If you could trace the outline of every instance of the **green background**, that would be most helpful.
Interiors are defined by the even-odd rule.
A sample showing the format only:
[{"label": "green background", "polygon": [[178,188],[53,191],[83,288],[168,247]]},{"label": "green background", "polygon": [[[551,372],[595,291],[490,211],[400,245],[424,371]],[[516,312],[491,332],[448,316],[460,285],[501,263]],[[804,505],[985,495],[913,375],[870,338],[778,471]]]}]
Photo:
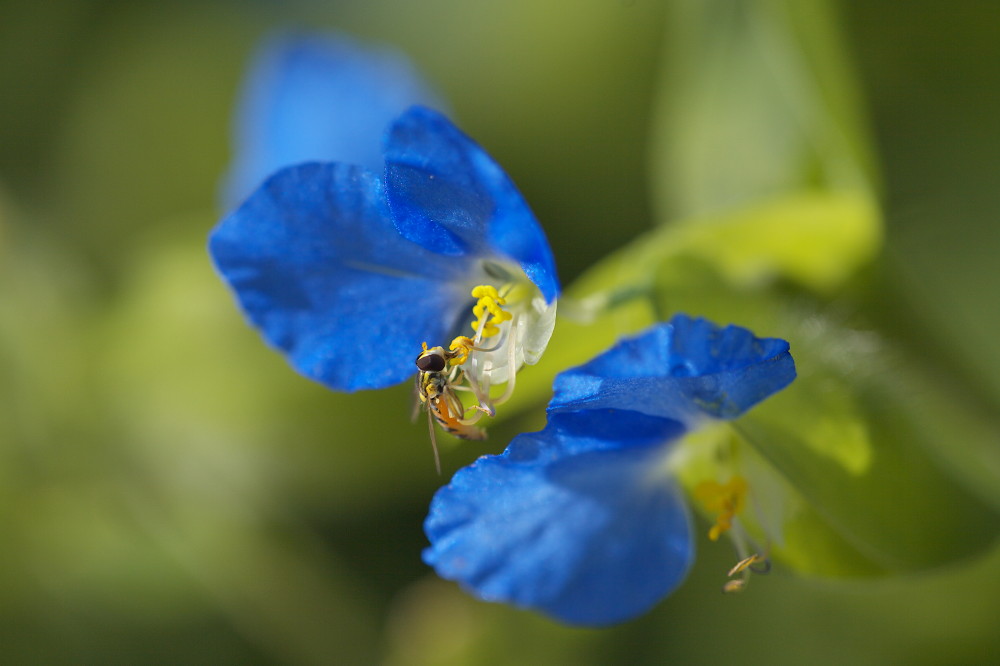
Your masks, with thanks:
[{"label": "green background", "polygon": [[[111,2],[0,2],[0,661],[7,663],[292,663],[483,664],[730,663],[985,664],[1000,661],[1000,551],[931,571],[883,579],[831,580],[798,576],[781,566],[737,597],[718,592],[733,555],[728,546],[702,540],[690,580],[646,617],[606,631],[569,629],[532,614],[476,601],[434,576],[420,561],[426,506],[443,479],[435,475],[423,423],[410,424],[409,387],[342,397],[300,378],[246,326],[206,258],[205,235],[218,218],[217,187],[228,160],[231,110],[246,59],[261,36],[277,25],[335,29],[404,49],[449,99],[459,124],[489,150],[513,177],[547,230],[564,285],[656,223],[703,211],[704,197],[660,169],[685,157],[678,137],[713,136],[714,126],[674,92],[683,49],[699,47],[683,20],[694,1],[466,2]],[[1000,269],[1000,190],[995,183],[1000,167],[1000,8],[988,2],[841,0],[819,25],[840,27],[847,81],[834,100],[860,112],[863,171],[875,186],[885,221],[885,246],[845,284],[809,297],[846,320],[878,330],[888,346],[919,360],[922,376],[970,410],[981,425],[976,446],[947,416],[933,417],[944,460],[975,486],[997,488],[998,470],[969,463],[960,452],[981,445],[995,461],[1000,410]],[[445,447],[444,477],[482,453],[499,451],[514,433],[541,422],[538,402],[519,420],[497,424],[488,443]],[[990,537],[999,527],[956,514],[953,530]],[[888,493],[878,510],[907,520],[912,504]],[[779,297],[796,302],[804,293],[780,284]],[[806,13],[831,7],[806,1]]]}]

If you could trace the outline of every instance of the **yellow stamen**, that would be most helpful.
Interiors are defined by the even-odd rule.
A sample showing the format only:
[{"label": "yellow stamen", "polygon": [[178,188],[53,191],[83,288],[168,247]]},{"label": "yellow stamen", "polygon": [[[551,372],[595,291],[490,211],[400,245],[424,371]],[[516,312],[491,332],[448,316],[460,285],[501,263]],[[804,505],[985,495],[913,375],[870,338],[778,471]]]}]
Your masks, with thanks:
[{"label": "yellow stamen", "polygon": [[724,484],[713,481],[706,481],[699,484],[694,490],[694,495],[704,506],[707,511],[718,513],[715,523],[710,530],[708,536],[712,541],[716,541],[720,536],[731,528],[734,517],[742,511],[747,491],[747,483],[743,478],[737,475]]},{"label": "yellow stamen", "polygon": [[497,289],[490,285],[480,285],[473,288],[471,292],[472,297],[478,299],[472,309],[475,320],[471,325],[476,334],[475,339],[460,335],[454,338],[449,347],[448,357],[450,366],[465,365],[472,351],[484,351],[476,345],[483,339],[494,336],[500,332],[499,324],[512,319],[512,313],[503,310],[501,306],[506,304],[506,299],[500,295]]},{"label": "yellow stamen", "polygon": [[473,288],[471,292],[472,297],[478,299],[477,303],[473,306],[473,314],[476,319],[472,324],[473,330],[477,332],[477,339],[487,338],[497,335],[500,331],[498,325],[512,318],[512,314],[502,309],[501,306],[506,304],[506,299],[500,296],[496,288],[490,285],[480,285]]},{"label": "yellow stamen", "polygon": [[755,553],[755,554],[745,558],[732,567],[727,574],[727,576],[731,577],[743,571],[754,564],[767,561],[765,557]]},{"label": "yellow stamen", "polygon": [[457,336],[451,343],[449,348],[451,357],[449,361],[451,365],[462,365],[467,361],[469,354],[475,347],[473,340],[465,336]]},{"label": "yellow stamen", "polygon": [[723,587],[723,592],[728,594],[742,591],[746,587],[747,583],[744,579],[734,579],[726,582]]},{"label": "yellow stamen", "polygon": [[[741,560],[728,571],[727,575],[730,577],[739,574],[740,578],[728,581],[723,585],[723,591],[727,593],[739,592],[746,588],[749,583],[750,573],[767,574],[770,569],[770,562],[765,555],[755,553]],[[762,568],[755,568],[755,564],[762,564]]]}]

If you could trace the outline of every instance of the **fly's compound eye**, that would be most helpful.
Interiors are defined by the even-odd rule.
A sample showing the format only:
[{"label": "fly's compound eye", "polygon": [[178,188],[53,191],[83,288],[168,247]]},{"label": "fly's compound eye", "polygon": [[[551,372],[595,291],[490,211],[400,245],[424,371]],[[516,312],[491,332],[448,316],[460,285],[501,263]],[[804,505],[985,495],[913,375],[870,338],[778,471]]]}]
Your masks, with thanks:
[{"label": "fly's compound eye", "polygon": [[439,372],[443,371],[446,365],[446,360],[442,355],[430,353],[419,356],[416,360],[416,365],[421,372]]}]

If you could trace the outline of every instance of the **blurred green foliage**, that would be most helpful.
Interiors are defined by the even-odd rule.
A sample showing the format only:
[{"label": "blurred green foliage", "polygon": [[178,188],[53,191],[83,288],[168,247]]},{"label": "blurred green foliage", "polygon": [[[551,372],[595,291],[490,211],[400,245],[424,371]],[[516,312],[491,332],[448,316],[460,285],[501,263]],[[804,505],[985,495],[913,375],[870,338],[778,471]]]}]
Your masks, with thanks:
[{"label": "blurred green foliage", "polygon": [[[1000,352],[991,335],[1000,326],[996,174],[1000,78],[995,9],[988,4],[860,2],[586,0],[570,6],[532,2],[149,2],[0,2],[0,512],[0,659],[10,663],[304,663],[472,664],[699,663],[990,663],[999,655],[1000,559],[993,543],[1000,504]],[[703,539],[692,579],[650,615],[609,631],[574,630],[514,609],[477,602],[429,573],[419,560],[423,512],[437,485],[423,424],[409,424],[409,388],[340,397],[300,378],[246,326],[208,262],[203,239],[216,218],[216,187],[227,158],[231,105],[246,57],[266,29],[290,23],[342,30],[405,49],[451,99],[460,125],[489,149],[516,180],[548,231],[563,278],[575,298],[540,366],[526,370],[509,419],[493,427],[489,444],[461,443],[444,451],[446,474],[540,422],[552,375],[671,311],[682,309],[791,339],[801,381],[739,426],[747,462],[769,479],[780,504],[800,512],[775,572],[735,598],[717,594],[733,552]],[[788,575],[793,569],[842,574],[925,568],[962,555],[961,563],[893,578],[827,581]]]}]

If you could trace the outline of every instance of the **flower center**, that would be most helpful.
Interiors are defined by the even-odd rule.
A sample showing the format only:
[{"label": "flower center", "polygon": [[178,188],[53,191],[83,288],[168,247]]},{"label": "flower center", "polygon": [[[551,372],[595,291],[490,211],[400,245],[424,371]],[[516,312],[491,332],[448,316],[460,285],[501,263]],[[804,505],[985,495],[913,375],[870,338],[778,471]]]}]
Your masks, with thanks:
[{"label": "flower center", "polygon": [[[475,331],[475,337],[458,336],[452,340],[448,350],[438,346],[429,348],[425,341],[416,362],[419,373],[417,384],[418,397],[428,410],[429,417],[455,436],[466,439],[484,439],[485,433],[479,428],[473,427],[485,413],[494,417],[496,406],[509,400],[514,388],[517,341],[515,315],[503,308],[507,301],[492,285],[478,285],[470,293],[477,300],[472,310],[475,320],[472,324]],[[506,350],[506,389],[500,397],[492,398],[490,392],[491,371],[494,361],[491,354],[500,350]],[[461,391],[472,392],[477,403],[467,408],[458,396]],[[489,347],[482,346],[485,339],[500,336],[499,342]],[[437,450],[433,427],[431,427],[431,437],[437,461]],[[507,322],[511,323],[501,331],[501,325]]]},{"label": "flower center", "polygon": [[[458,336],[453,339],[445,356],[452,367],[461,366],[460,380],[465,384],[458,390],[470,390],[478,402],[470,408],[475,412],[469,417],[461,417],[462,423],[469,425],[476,423],[484,413],[495,417],[495,407],[507,401],[512,395],[515,383],[517,340],[516,320],[514,314],[503,308],[508,302],[493,285],[478,285],[471,290],[471,296],[477,300],[472,309],[474,320],[471,325],[475,333],[474,337]],[[502,395],[495,398],[491,397],[491,383],[496,356],[505,351],[507,371],[505,378],[506,388]],[[495,344],[484,346],[484,341],[499,336]],[[501,288],[505,295],[512,290],[512,284]],[[506,322],[511,322],[501,330],[501,326]]]},{"label": "flower center", "polygon": [[728,572],[728,577],[741,576],[724,583],[723,592],[730,593],[742,591],[748,585],[750,573],[764,574],[770,570],[770,562],[765,554],[754,553],[748,554],[748,544],[753,542],[739,524],[737,517],[743,510],[746,504],[749,487],[747,482],[741,475],[733,475],[727,482],[721,483],[712,480],[700,482],[694,489],[693,494],[702,504],[708,512],[717,514],[715,523],[710,529],[708,535],[711,541],[717,541],[721,535],[728,532],[741,559]]},{"label": "flower center", "polygon": [[724,533],[732,528],[732,522],[735,516],[743,510],[747,491],[747,482],[740,475],[734,475],[730,480],[723,484],[713,481],[703,481],[694,488],[694,495],[704,506],[707,511],[718,514],[715,523],[711,528],[708,535],[711,541],[716,541]]},{"label": "flower center", "polygon": [[[475,425],[484,415],[495,416],[496,407],[512,398],[516,373],[522,366],[536,363],[547,345],[555,324],[556,301],[547,302],[537,287],[523,275],[488,261],[482,267],[482,277],[502,286],[481,283],[472,288],[471,326],[474,332],[473,336],[457,335],[447,347],[428,347],[426,341],[416,361],[418,371],[417,394],[428,413],[431,442],[437,459],[434,422],[453,435],[465,439],[484,439],[485,431]],[[473,399],[464,401],[459,397],[462,392],[471,393]],[[493,388],[502,385],[504,390],[494,398]]]},{"label": "flower center", "polygon": [[[477,347],[484,339],[496,336],[500,333],[500,324],[513,318],[513,314],[501,308],[508,303],[492,285],[478,285],[471,292],[472,297],[478,299],[472,310],[475,320],[471,325],[476,334],[474,339],[464,336],[458,336],[451,342],[448,354],[450,365],[464,365],[473,351],[487,351]],[[511,285],[504,287],[505,292],[510,291]]]}]

